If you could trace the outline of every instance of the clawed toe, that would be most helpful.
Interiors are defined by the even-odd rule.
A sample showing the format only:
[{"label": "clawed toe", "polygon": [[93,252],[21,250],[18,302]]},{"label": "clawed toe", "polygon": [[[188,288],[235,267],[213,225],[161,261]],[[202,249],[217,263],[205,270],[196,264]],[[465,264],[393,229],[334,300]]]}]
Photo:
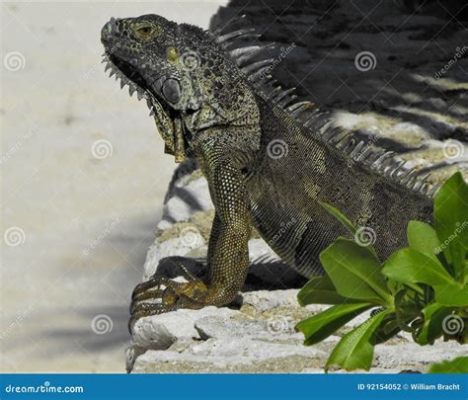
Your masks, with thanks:
[{"label": "clawed toe", "polygon": [[[167,305],[174,296],[173,292],[179,283],[170,280],[164,277],[153,278],[136,286],[132,294],[132,300],[130,308],[130,313],[133,315],[138,307],[155,306],[162,306]],[[159,301],[159,303],[155,303],[151,301]]]},{"label": "clawed toe", "polygon": [[162,285],[166,285],[169,281],[169,279],[164,277],[160,277],[156,278],[153,277],[147,281],[141,283],[136,286],[132,294],[132,300],[136,299],[143,294],[150,290],[160,289]]},{"label": "clawed toe", "polygon": [[128,328],[130,333],[134,332],[133,331],[133,327],[137,320],[144,317],[150,316],[157,315],[168,312],[173,311],[176,309],[175,305],[171,306],[160,303],[148,303],[144,303],[132,304],[131,311],[131,317],[128,324]]},{"label": "clawed toe", "polygon": [[196,278],[184,283],[175,281],[164,277],[157,277],[137,285],[132,294],[132,300],[130,308],[131,317],[129,323],[129,329],[131,334],[136,321],[141,318],[177,310],[179,308],[187,308],[198,309],[204,306],[203,300],[206,289],[206,285],[201,281]]}]

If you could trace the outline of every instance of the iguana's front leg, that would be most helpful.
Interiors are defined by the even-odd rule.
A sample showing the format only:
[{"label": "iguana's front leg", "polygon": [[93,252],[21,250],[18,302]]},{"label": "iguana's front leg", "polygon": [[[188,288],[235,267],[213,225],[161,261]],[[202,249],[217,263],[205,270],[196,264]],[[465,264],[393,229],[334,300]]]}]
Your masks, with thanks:
[{"label": "iguana's front leg", "polygon": [[[214,141],[207,140],[199,144],[197,152],[202,169],[208,181],[212,200],[214,204],[216,212],[210,237],[208,253],[208,261],[209,273],[206,282],[193,277],[186,283],[181,283],[165,278],[153,278],[150,282],[139,285],[135,290],[133,297],[131,325],[138,318],[174,310],[180,308],[190,308],[197,309],[209,305],[221,306],[230,303],[235,297],[244,284],[249,263],[248,250],[248,242],[251,231],[249,208],[249,203],[239,162],[235,151],[227,151],[225,143],[223,148]],[[150,303],[146,301],[160,299],[158,303]]]},{"label": "iguana's front leg", "polygon": [[251,231],[251,226],[249,209],[250,207],[240,166],[235,156],[237,152],[228,150],[217,151],[215,143],[206,145],[212,148],[206,149],[202,164],[202,168],[209,183],[210,192],[216,212],[210,237],[208,254],[210,287],[208,291],[208,304],[221,305],[231,302],[244,284],[249,263],[248,248],[248,242]]}]

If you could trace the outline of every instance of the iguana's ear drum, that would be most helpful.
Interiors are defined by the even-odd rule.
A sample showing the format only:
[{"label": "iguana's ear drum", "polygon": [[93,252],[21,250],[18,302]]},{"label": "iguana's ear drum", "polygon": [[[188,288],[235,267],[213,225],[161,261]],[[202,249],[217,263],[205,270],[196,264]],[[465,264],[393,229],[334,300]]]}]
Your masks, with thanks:
[{"label": "iguana's ear drum", "polygon": [[179,102],[181,95],[180,85],[178,81],[176,79],[170,78],[166,80],[165,80],[162,86],[162,94],[167,101],[173,104],[175,104]]}]

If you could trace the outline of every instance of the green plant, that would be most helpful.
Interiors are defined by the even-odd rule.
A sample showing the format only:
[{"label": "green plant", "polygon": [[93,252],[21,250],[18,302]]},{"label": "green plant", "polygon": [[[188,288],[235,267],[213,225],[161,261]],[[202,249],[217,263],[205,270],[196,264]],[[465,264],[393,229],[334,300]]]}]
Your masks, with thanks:
[{"label": "green plant", "polygon": [[[460,173],[455,173],[438,191],[434,200],[433,226],[424,222],[412,221],[407,226],[408,247],[396,251],[382,264],[371,246],[364,246],[358,241],[341,237],[321,253],[320,258],[326,275],[312,278],[297,295],[300,305],[315,304],[328,304],[330,308],[298,323],[296,329],[304,333],[306,346],[320,342],[361,313],[374,308],[369,319],[343,336],[330,355],[325,368],[338,367],[348,370],[361,369],[369,370],[373,361],[374,346],[389,339],[400,331],[410,332],[415,342],[421,345],[433,344],[436,339],[455,340],[461,343],[468,343],[468,187]],[[359,231],[346,216],[330,205],[323,204],[326,210],[338,219],[355,238]]]},{"label": "green plant", "polygon": [[433,364],[429,369],[429,373],[468,373],[468,356],[463,357],[458,357],[453,360],[449,361],[443,361],[439,363]]}]

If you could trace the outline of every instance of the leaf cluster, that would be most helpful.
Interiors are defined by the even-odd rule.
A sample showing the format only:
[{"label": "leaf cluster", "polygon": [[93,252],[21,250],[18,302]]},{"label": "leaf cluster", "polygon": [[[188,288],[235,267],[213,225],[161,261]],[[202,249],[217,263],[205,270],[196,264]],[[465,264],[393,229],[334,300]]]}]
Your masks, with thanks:
[{"label": "leaf cluster", "polygon": [[[327,304],[331,307],[298,323],[296,329],[304,333],[306,346],[318,343],[334,333],[348,322],[363,312],[373,309],[366,321],[344,335],[332,351],[324,369],[337,367],[349,370],[362,369],[369,370],[372,364],[375,345],[391,338],[401,331],[410,332],[415,342],[421,345],[432,345],[438,339],[455,340],[462,344],[468,343],[468,186],[460,173],[455,173],[438,191],[434,199],[433,225],[419,221],[410,221],[407,227],[407,247],[396,251],[384,263],[379,260],[373,247],[366,246],[350,238],[340,237],[320,254],[320,260],[326,274],[312,278],[298,294],[299,303],[304,306],[308,304]],[[346,216],[329,204],[322,204],[324,208],[344,225],[352,237],[356,237],[358,230]],[[457,369],[466,369],[465,360],[457,361]],[[444,363],[431,369],[438,372],[444,369]]]}]

